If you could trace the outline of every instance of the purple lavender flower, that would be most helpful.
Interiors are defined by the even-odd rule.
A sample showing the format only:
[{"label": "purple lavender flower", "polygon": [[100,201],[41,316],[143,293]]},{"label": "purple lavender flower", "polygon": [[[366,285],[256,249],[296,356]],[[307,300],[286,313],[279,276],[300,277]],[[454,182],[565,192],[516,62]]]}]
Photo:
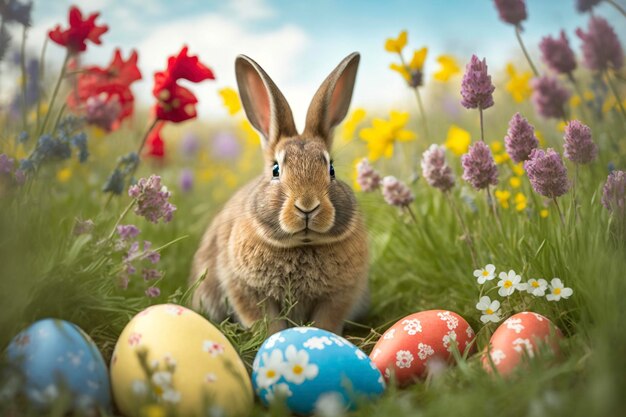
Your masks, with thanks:
[{"label": "purple lavender flower", "polygon": [[545,118],[565,118],[565,105],[570,96],[570,92],[562,85],[556,77],[544,76],[532,80],[532,85],[533,89],[532,100],[538,113]]},{"label": "purple lavender flower", "polygon": [[108,132],[112,130],[115,123],[122,109],[117,96],[110,99],[104,94],[89,97],[86,102],[86,112],[85,119],[88,124],[96,126]]},{"label": "purple lavender flower", "polygon": [[532,150],[538,147],[539,143],[535,135],[533,126],[518,112],[510,119],[507,134],[504,139],[506,151],[514,162],[517,163],[527,160]]},{"label": "purple lavender flower", "polygon": [[524,0],[495,0],[495,4],[499,14],[501,20],[505,22],[513,25],[517,25],[523,21],[527,18],[527,14],[525,2]]},{"label": "purple lavender flower", "polygon": [[614,70],[620,70],[623,64],[624,56],[622,47],[618,38],[614,30],[603,17],[592,16],[589,21],[587,34],[580,27],[575,32],[582,41],[583,61],[588,68],[594,71],[605,71],[610,68]]},{"label": "purple lavender flower", "polygon": [[590,10],[595,6],[601,2],[603,0],[577,0],[576,5],[577,10],[582,13],[586,12]]},{"label": "purple lavender flower", "polygon": [[539,47],[541,51],[543,60],[549,68],[559,73],[566,74],[571,74],[577,66],[574,53],[570,47],[565,33],[562,29],[560,33],[560,38],[556,39],[549,36],[542,38]]},{"label": "purple lavender flower", "polygon": [[179,182],[181,190],[184,192],[190,192],[193,187],[194,180],[193,171],[190,169],[186,168],[181,171],[180,178]]},{"label": "purple lavender flower", "polygon": [[407,207],[415,198],[413,194],[407,185],[392,176],[387,176],[382,179],[382,191],[385,201],[390,205],[400,207]]},{"label": "purple lavender flower", "polygon": [[8,155],[4,154],[0,154],[0,174],[9,174],[13,171],[14,163],[14,159],[10,158]]},{"label": "purple lavender flower", "polygon": [[488,69],[485,58],[481,62],[476,55],[472,55],[470,62],[466,66],[466,70],[462,82],[461,91],[462,99],[461,104],[468,109],[474,108],[485,109],[491,107],[494,103],[492,94],[495,88],[488,73]]},{"label": "purple lavender flower", "polygon": [[145,290],[145,295],[150,298],[154,298],[159,296],[160,294],[160,289],[156,287],[150,287]]},{"label": "purple lavender flower", "polygon": [[461,157],[461,161],[464,172],[462,178],[470,183],[475,189],[482,189],[486,188],[490,185],[497,185],[498,181],[498,172],[491,150],[483,141],[479,141],[469,147],[468,152]]},{"label": "purple lavender flower", "polygon": [[26,180],[26,173],[25,171],[21,169],[17,169],[14,173],[14,178],[17,185],[20,186],[24,184]]},{"label": "purple lavender flower", "polygon": [[571,161],[578,164],[586,164],[592,162],[597,156],[598,149],[596,145],[592,140],[591,129],[587,126],[577,120],[573,120],[565,126],[564,145],[564,156]]},{"label": "purple lavender flower", "polygon": [[626,214],[626,171],[614,170],[608,175],[607,180],[603,188],[602,203],[606,209],[612,212],[620,211],[622,214]]},{"label": "purple lavender flower", "polygon": [[131,225],[118,225],[116,229],[118,235],[119,235],[120,239],[128,241],[132,239],[133,239],[139,235],[140,231],[135,225],[129,224]]},{"label": "purple lavender flower", "polygon": [[445,147],[432,144],[423,154],[421,164],[423,176],[426,180],[428,184],[445,192],[451,189],[455,183],[455,178],[450,167],[447,163],[445,157]]},{"label": "purple lavender flower", "polygon": [[199,141],[198,137],[195,133],[191,132],[186,132],[183,136],[180,144],[180,148],[181,152],[184,157],[189,159],[195,156],[199,148]]},{"label": "purple lavender flower", "polygon": [[528,160],[524,162],[524,166],[534,191],[547,198],[555,198],[564,194],[568,191],[570,184],[567,175],[567,171],[563,162],[559,154],[549,147],[545,152],[540,149],[533,149]]},{"label": "purple lavender flower", "polygon": [[149,281],[158,279],[162,277],[162,272],[156,269],[148,268],[144,268],[142,271],[142,276],[144,280],[145,281]]},{"label": "purple lavender flower", "polygon": [[356,180],[360,187],[362,191],[366,192],[370,192],[374,191],[380,187],[381,181],[381,177],[377,171],[369,164],[368,158],[364,158],[356,165],[357,172],[357,176]]},{"label": "purple lavender flower", "polygon": [[156,223],[161,219],[165,222],[171,221],[176,207],[168,201],[171,195],[167,188],[161,184],[161,177],[156,175],[152,175],[148,178],[141,178],[136,185],[131,186],[128,192],[129,196],[137,200],[137,205],[134,211],[136,214],[144,217],[151,222]]},{"label": "purple lavender flower", "polygon": [[158,263],[160,259],[160,253],[149,249],[152,247],[152,243],[148,241],[144,241],[143,254],[141,257],[143,259],[147,259],[153,264],[154,264]]},{"label": "purple lavender flower", "polygon": [[233,160],[237,158],[242,150],[240,144],[235,135],[223,132],[217,134],[212,138],[211,145],[211,153],[214,158],[220,160]]}]

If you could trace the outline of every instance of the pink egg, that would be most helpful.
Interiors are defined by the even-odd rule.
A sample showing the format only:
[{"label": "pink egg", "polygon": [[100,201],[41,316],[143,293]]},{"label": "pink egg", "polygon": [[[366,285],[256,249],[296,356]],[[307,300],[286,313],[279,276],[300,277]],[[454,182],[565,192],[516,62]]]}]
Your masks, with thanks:
[{"label": "pink egg", "polygon": [[547,318],[539,314],[531,312],[523,312],[511,316],[498,327],[490,339],[489,356],[483,351],[482,365],[488,371],[492,371],[493,367],[502,375],[508,375],[523,363],[524,355],[531,359],[537,353],[540,345],[548,343],[556,355],[560,352],[558,341],[562,336],[560,330]]},{"label": "pink egg", "polygon": [[[370,357],[388,381],[393,373],[399,385],[406,385],[426,375],[428,370],[434,371],[446,365],[452,358],[451,346],[455,340],[459,351],[463,353],[470,345],[475,335],[473,330],[463,318],[454,312],[443,310],[430,310],[412,314],[400,320],[387,330],[379,340],[372,351]],[[473,344],[470,350],[475,350]]]}]

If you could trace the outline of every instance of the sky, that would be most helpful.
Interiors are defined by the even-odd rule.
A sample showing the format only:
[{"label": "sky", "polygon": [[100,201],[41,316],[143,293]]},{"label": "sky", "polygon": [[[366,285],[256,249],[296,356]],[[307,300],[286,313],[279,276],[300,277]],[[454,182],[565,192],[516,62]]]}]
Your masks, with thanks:
[{"label": "sky", "polygon": [[[85,12],[101,11],[100,21],[108,24],[111,30],[102,37],[103,46],[90,46],[83,59],[85,63],[106,65],[116,47],[120,47],[126,57],[133,48],[139,51],[139,64],[144,76],[134,89],[139,101],[148,105],[152,102],[150,94],[153,72],[164,68],[167,57],[177,53],[184,44],[216,73],[217,80],[192,87],[200,99],[199,116],[209,120],[226,116],[216,90],[225,87],[235,87],[234,62],[237,55],[243,53],[253,58],[268,72],[292,105],[297,126],[301,126],[311,98],[321,82],[344,56],[358,50],[362,56],[352,106],[388,108],[408,105],[414,99],[399,76],[387,68],[395,58],[384,50],[385,39],[397,35],[403,28],[409,31],[408,59],[414,50],[426,45],[429,49],[426,65],[426,83],[437,68],[435,58],[443,53],[454,55],[463,67],[473,53],[486,58],[491,68],[503,68],[506,62],[520,57],[513,27],[500,21],[492,0],[315,0],[75,0],[34,0],[33,26],[28,39],[28,49],[37,55],[47,31],[58,23],[66,26],[68,6],[75,3]],[[529,18],[524,24],[524,39],[536,62],[540,60],[537,45],[543,35],[557,35],[561,28],[565,29],[575,50],[579,48],[579,40],[574,33],[576,27],[586,27],[588,16],[576,13],[574,0],[527,0]],[[602,4],[595,11],[609,20],[622,40],[626,40],[626,20],[607,4]],[[51,43],[48,48],[47,58],[60,63],[63,56],[63,49]],[[616,0],[624,6],[626,1]]]}]

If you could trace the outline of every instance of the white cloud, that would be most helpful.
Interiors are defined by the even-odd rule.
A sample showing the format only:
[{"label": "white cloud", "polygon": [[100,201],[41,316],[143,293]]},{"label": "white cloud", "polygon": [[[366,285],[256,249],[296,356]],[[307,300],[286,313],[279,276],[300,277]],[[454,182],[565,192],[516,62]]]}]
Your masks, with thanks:
[{"label": "white cloud", "polygon": [[265,0],[232,0],[228,2],[228,9],[236,14],[240,18],[244,20],[253,20],[266,19],[275,16],[276,11],[267,4]]}]

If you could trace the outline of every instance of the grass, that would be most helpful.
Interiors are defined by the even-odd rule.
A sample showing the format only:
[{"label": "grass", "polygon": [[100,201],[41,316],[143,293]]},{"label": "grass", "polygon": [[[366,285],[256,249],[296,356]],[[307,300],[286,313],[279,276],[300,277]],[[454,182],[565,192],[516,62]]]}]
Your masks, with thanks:
[{"label": "grass", "polygon": [[[526,279],[533,277],[559,277],[575,291],[572,298],[558,303],[512,297],[507,308],[513,311],[531,310],[548,316],[565,334],[560,358],[540,354],[529,367],[506,379],[489,375],[482,368],[478,355],[459,360],[442,375],[400,390],[391,387],[380,400],[363,406],[354,416],[466,416],[487,415],[536,416],[575,415],[618,416],[626,404],[626,335],[622,325],[626,318],[625,235],[599,202],[608,162],[623,168],[626,157],[617,140],[624,137],[623,121],[614,112],[591,124],[601,151],[597,162],[582,169],[578,186],[578,220],[573,216],[571,192],[561,198],[567,225],[562,227],[553,206],[547,219],[538,217],[541,200],[533,194],[525,177],[521,188],[529,199],[529,211],[519,213],[513,208],[498,210],[502,226],[500,230],[487,204],[485,194],[472,191],[460,180],[451,195],[469,229],[479,265],[474,265],[459,221],[444,196],[420,180],[411,186],[417,198],[413,206],[416,222],[384,203],[380,194],[357,194],[368,224],[372,257],[370,275],[372,303],[368,317],[357,325],[347,326],[346,336],[369,353],[379,335],[399,318],[417,311],[436,308],[452,310],[464,316],[478,333],[479,352],[497,326],[481,324],[475,305],[481,292],[472,275],[473,268],[492,262],[501,270],[515,269]],[[0,213],[0,350],[4,348],[18,331],[39,318],[56,317],[74,322],[92,336],[108,362],[118,335],[134,314],[151,304],[167,302],[186,303],[188,294],[186,283],[192,257],[205,226],[234,188],[223,179],[234,174],[238,186],[255,173],[255,162],[211,161],[212,178],[197,183],[193,193],[184,193],[176,185],[181,166],[190,165],[197,171],[207,168],[201,159],[186,161],[175,155],[167,166],[144,162],[140,169],[141,176],[158,171],[174,192],[173,203],[179,207],[171,224],[152,225],[129,213],[125,221],[139,225],[142,237],[160,246],[184,237],[162,250],[160,268],[167,273],[159,283],[163,294],[154,300],[143,296],[144,285],[135,279],[126,291],[117,287],[121,256],[102,242],[129,201],[125,195],[110,201],[99,189],[118,156],[134,147],[128,137],[137,137],[137,129],[128,128],[105,138],[91,137],[92,158],[85,167],[68,162],[43,167],[36,179],[23,189],[1,188]],[[221,329],[231,340],[250,369],[255,352],[266,336],[263,322],[248,331],[233,323],[221,323]],[[378,163],[381,170],[407,179],[413,168],[410,157],[429,145],[424,139],[397,148],[395,159]],[[503,98],[500,105],[486,113],[486,137],[503,138],[509,116],[519,108]],[[360,143],[336,147],[337,175],[349,180],[351,173],[350,161],[365,151]],[[548,144],[562,151],[560,135],[553,123],[536,120]],[[72,232],[76,219],[92,219],[96,225],[91,234],[76,237]],[[444,137],[450,121],[430,116],[432,137]],[[469,113],[454,123],[471,127],[473,137],[477,137],[477,115]],[[11,121],[6,121],[0,150],[12,150]],[[55,173],[66,165],[74,172],[68,182],[59,182]],[[256,405],[254,416],[283,415]],[[257,151],[254,147],[242,157],[255,161]],[[500,179],[504,182],[511,170],[503,164]],[[449,159],[460,178],[458,156]],[[5,402],[0,410],[12,410],[13,404]]]}]

